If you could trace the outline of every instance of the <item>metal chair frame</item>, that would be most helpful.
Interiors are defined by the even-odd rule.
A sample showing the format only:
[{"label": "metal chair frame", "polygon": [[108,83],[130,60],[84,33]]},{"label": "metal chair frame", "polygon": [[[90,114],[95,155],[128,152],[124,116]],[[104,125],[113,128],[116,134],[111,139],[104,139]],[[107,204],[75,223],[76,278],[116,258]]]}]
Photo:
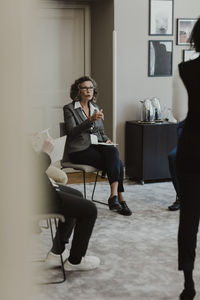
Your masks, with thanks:
[{"label": "metal chair frame", "polygon": [[[54,236],[53,233],[52,218],[54,221],[55,228],[57,231],[58,225],[57,220],[59,220],[64,223],[65,221],[65,220],[64,216],[60,214],[55,214],[51,213],[49,214],[41,214],[37,215],[34,219],[38,222],[42,220],[44,220],[47,222],[47,226],[46,227],[42,226],[42,228],[50,228],[51,238],[53,243]],[[58,281],[56,281],[37,283],[40,285],[57,284],[62,283],[66,281],[66,276],[64,268],[64,264],[62,256],[62,254],[60,254],[61,268],[62,273],[63,275],[63,279]],[[45,260],[37,260],[37,262],[45,262]],[[59,244],[60,242],[60,236],[58,236]]]}]

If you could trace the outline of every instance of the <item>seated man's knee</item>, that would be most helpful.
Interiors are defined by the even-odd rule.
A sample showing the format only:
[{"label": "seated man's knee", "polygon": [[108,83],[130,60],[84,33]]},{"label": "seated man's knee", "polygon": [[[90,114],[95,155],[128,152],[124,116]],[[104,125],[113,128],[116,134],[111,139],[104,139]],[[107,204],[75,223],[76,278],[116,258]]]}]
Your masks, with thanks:
[{"label": "seated man's knee", "polygon": [[63,185],[59,185],[59,189],[64,192],[70,194],[77,196],[81,198],[83,198],[83,194],[78,190],[70,187],[68,186]]},{"label": "seated man's knee", "polygon": [[82,192],[81,192],[78,190],[76,190],[76,195],[82,198],[83,198],[83,196]]}]

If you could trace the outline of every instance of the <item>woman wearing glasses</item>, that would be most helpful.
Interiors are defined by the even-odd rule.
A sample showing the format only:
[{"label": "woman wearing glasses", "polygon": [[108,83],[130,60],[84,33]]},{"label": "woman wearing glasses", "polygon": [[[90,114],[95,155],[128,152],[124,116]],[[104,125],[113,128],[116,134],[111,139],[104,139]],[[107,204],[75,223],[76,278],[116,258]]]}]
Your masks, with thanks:
[{"label": "woman wearing glasses", "polygon": [[[97,85],[95,81],[91,77],[83,76],[74,82],[71,87],[70,96],[73,101],[69,104],[64,106],[64,118],[67,135],[67,139],[63,161],[67,161],[67,156],[69,157],[70,161],[74,163],[90,165],[100,170],[104,170],[107,174],[110,185],[110,196],[108,200],[108,203],[110,210],[116,211],[120,214],[130,216],[132,213],[124,200],[122,192],[124,192],[123,181],[123,165],[119,157],[119,154],[117,149],[112,143],[110,139],[105,135],[103,123],[102,121],[104,117],[102,109],[99,109],[95,102],[98,94]],[[107,145],[102,145],[98,143],[104,143]]]}]

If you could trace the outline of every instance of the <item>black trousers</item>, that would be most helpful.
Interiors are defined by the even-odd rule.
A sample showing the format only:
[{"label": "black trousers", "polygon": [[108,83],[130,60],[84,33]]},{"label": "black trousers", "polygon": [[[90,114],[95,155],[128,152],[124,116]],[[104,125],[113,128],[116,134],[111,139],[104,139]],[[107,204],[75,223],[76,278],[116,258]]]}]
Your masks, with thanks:
[{"label": "black trousers", "polygon": [[79,164],[84,164],[89,165],[101,170],[104,170],[107,174],[110,185],[111,184],[116,181],[118,181],[118,192],[124,192],[123,181],[124,174],[123,169],[123,165],[119,157],[119,153],[116,147],[115,147],[111,145],[107,146],[99,145],[91,145],[90,147],[85,150],[77,152],[70,153],[69,156],[71,162]]},{"label": "black trousers", "polygon": [[184,130],[180,138],[178,145],[176,163],[177,161],[177,172],[180,190],[180,195],[181,199],[180,204],[180,216],[179,220],[178,241],[178,266],[179,270],[188,271],[192,271],[194,268],[195,256],[196,254],[197,238],[200,216],[200,156],[199,158],[200,148],[198,142],[199,135],[199,131],[188,131]]},{"label": "black trousers", "polygon": [[[94,203],[90,201],[85,199],[80,192],[76,190],[66,186],[59,185],[58,189],[56,189],[59,196],[57,200],[57,204],[53,212],[62,214],[65,218],[65,223],[59,222],[57,231],[54,240],[52,250],[54,253],[58,254],[63,252],[65,245],[68,242],[74,228],[73,238],[71,247],[70,252],[70,257],[75,261],[81,261],[81,258],[85,256],[93,229],[97,216],[97,209]],[[58,237],[60,235],[61,245],[59,245],[58,241]]]},{"label": "black trousers", "polygon": [[179,182],[181,195],[180,210],[179,226],[178,237],[178,266],[179,270],[190,271],[194,270],[194,264],[196,252],[197,240],[197,236],[199,224],[200,216],[200,176],[195,176],[197,175],[187,173],[185,176],[181,175],[179,177]]}]

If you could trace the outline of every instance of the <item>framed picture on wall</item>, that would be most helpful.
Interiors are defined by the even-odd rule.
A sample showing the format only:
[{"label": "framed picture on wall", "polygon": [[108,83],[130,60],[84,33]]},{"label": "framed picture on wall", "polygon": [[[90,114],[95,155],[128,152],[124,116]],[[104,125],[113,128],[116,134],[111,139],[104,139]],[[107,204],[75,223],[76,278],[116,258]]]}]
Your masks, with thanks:
[{"label": "framed picture on wall", "polygon": [[195,50],[185,49],[187,50],[183,50],[183,60],[184,62],[190,60],[192,60],[198,57],[199,57],[199,52],[198,54]]},{"label": "framed picture on wall", "polygon": [[189,38],[194,25],[196,23],[197,19],[193,18],[195,19],[184,18],[180,18],[178,19],[177,20],[177,45],[189,45]]},{"label": "framed picture on wall", "polygon": [[173,14],[174,0],[149,0],[149,35],[173,35]]},{"label": "framed picture on wall", "polygon": [[149,53],[148,72],[148,76],[153,77],[173,76],[172,75],[172,69],[173,49],[173,41],[171,40],[149,40]]}]

